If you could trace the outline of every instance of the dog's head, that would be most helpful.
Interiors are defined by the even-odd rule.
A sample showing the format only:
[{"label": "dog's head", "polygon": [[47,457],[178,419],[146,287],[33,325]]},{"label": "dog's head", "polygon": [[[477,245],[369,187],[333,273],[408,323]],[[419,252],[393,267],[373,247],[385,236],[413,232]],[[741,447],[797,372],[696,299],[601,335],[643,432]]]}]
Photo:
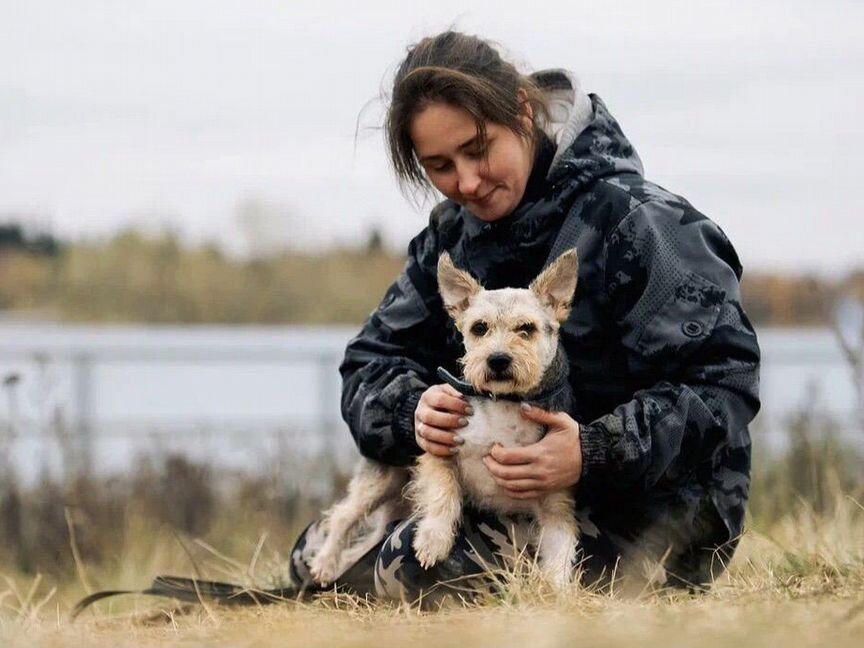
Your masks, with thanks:
[{"label": "dog's head", "polygon": [[528,393],[537,388],[557,352],[560,325],[569,315],[577,282],[578,264],[576,252],[572,250],[562,255],[533,281],[528,289],[505,288],[497,290],[486,290],[467,272],[457,269],[446,252],[440,256],[438,266],[439,291],[445,307],[463,336],[466,352],[461,361],[465,378],[478,391],[496,394],[517,394]]}]

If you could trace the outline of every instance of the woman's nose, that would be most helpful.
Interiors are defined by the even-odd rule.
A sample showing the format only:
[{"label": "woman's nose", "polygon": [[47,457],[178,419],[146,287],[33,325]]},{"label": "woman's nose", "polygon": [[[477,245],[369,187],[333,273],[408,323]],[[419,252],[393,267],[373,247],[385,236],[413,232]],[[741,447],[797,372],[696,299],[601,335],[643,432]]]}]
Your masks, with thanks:
[{"label": "woman's nose", "polygon": [[458,187],[460,195],[472,197],[476,195],[481,182],[479,171],[479,165],[469,162],[459,165],[458,171]]}]

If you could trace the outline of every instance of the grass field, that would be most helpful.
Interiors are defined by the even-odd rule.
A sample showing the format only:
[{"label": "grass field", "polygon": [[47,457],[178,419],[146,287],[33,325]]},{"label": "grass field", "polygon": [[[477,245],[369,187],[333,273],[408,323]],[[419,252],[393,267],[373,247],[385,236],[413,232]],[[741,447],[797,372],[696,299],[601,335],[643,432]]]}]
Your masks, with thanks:
[{"label": "grass field", "polygon": [[[470,604],[455,604],[436,612],[420,612],[416,606],[378,604],[344,595],[328,594],[313,601],[252,608],[230,608],[211,604],[183,606],[166,600],[132,596],[99,603],[72,624],[67,615],[75,601],[89,591],[106,588],[139,589],[158,573],[194,575],[195,567],[206,577],[265,587],[285,582],[289,543],[323,503],[304,500],[287,485],[265,480],[219,492],[206,468],[181,462],[146,468],[122,482],[80,481],[62,486],[42,484],[29,491],[19,491],[18,517],[10,516],[9,493],[0,502],[0,528],[6,553],[0,564],[0,646],[354,646],[859,646],[864,645],[864,515],[860,458],[831,444],[804,439],[786,457],[756,471],[750,522],[730,568],[709,593],[695,596],[660,591],[629,595],[590,592],[576,586],[565,596],[553,595],[531,571],[503,575],[500,591]],[[18,524],[18,553],[11,553],[10,523]]]},{"label": "grass field", "polygon": [[[728,574],[707,595],[693,596],[653,593],[627,598],[574,590],[566,597],[554,597],[532,575],[514,578],[499,595],[469,606],[454,606],[435,613],[421,613],[415,607],[375,605],[347,596],[329,595],[309,604],[288,603],[260,608],[233,609],[209,605],[178,608],[159,600],[132,599],[102,604],[72,625],[65,618],[74,588],[53,596],[32,580],[19,581],[2,596],[7,613],[0,634],[4,646],[407,646],[584,646],[718,646],[741,645],[804,646],[861,646],[864,639],[864,511],[848,499],[826,518],[804,508],[777,525],[771,538],[752,531],[746,536]],[[129,574],[121,579],[143,584],[147,576],[135,579]]]}]

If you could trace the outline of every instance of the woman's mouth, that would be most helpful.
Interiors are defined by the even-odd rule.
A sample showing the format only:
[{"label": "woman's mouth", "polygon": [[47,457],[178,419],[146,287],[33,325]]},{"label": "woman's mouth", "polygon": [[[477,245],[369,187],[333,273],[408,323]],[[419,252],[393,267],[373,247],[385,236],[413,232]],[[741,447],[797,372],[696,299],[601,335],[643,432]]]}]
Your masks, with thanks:
[{"label": "woman's mouth", "polygon": [[493,195],[499,189],[496,187],[491,190],[483,197],[472,202],[482,207],[488,206],[489,202],[490,202]]}]

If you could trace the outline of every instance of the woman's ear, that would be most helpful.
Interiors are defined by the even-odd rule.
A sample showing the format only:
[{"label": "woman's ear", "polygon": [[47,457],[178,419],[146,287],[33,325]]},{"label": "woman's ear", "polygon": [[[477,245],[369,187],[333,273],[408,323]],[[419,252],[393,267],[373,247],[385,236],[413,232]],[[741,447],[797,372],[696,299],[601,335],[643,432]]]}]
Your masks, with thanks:
[{"label": "woman's ear", "polygon": [[528,99],[528,94],[524,88],[519,88],[517,91],[518,100],[522,108],[523,117],[528,119],[533,125],[534,113],[533,107]]}]

